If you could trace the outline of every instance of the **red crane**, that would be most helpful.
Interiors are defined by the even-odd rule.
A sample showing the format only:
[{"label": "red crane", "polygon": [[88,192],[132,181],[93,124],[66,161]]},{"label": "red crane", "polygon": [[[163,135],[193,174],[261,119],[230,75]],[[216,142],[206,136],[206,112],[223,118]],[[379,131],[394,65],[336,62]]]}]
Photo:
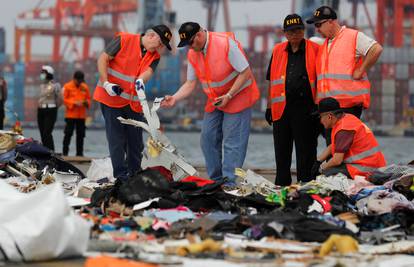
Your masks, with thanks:
[{"label": "red crane", "polygon": [[[53,20],[53,25],[42,27],[31,25],[27,25],[23,27],[15,26],[15,43],[14,56],[16,61],[20,61],[20,43],[23,36],[25,40],[24,62],[31,62],[31,40],[33,36],[48,36],[53,38],[52,62],[57,62],[61,60],[61,42],[63,37],[67,37],[69,42],[65,44],[65,50],[70,44],[73,51],[79,59],[88,60],[89,56],[91,38],[95,38],[111,39],[115,33],[122,29],[122,22],[121,15],[129,13],[136,13],[138,7],[136,0],[101,0],[97,1],[93,0],[57,0],[54,7],[39,8],[43,1],[41,0],[35,8],[26,12],[19,14],[19,19],[23,20],[27,19],[44,20]],[[93,19],[98,16],[111,16],[111,23],[108,25],[93,25]],[[83,47],[81,54],[74,39],[79,37],[83,38]]]}]

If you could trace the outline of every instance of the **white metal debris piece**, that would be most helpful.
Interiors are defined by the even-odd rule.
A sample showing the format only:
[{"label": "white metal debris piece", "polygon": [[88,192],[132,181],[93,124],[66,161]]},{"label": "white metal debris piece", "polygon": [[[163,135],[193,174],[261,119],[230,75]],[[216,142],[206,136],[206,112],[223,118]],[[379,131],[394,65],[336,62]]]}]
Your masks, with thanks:
[{"label": "white metal debris piece", "polygon": [[179,180],[189,175],[195,175],[197,172],[195,168],[185,161],[184,157],[178,153],[177,149],[170,141],[160,130],[160,122],[157,111],[163,98],[157,98],[154,100],[151,110],[149,107],[144,90],[136,88],[137,94],[143,110],[144,116],[147,121],[147,123],[130,119],[126,119],[118,116],[118,119],[121,123],[131,125],[142,128],[149,133],[150,137],[147,143],[147,151],[143,154],[148,160],[149,156],[161,159],[161,165],[165,166],[172,171],[174,180]]}]

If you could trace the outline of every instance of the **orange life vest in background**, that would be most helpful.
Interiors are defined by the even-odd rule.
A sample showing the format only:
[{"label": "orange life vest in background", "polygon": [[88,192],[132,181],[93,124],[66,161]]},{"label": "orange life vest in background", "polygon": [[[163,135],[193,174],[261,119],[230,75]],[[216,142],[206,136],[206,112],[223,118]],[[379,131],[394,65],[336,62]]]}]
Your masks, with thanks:
[{"label": "orange life vest in background", "polygon": [[[271,102],[272,120],[276,121],[280,119],[284,111],[286,104],[286,94],[285,87],[286,75],[286,71],[288,60],[288,50],[287,52],[288,41],[275,45],[273,49],[271,69],[270,76],[270,92]],[[319,45],[311,41],[305,40],[306,68],[310,85],[311,87],[313,99],[315,100],[316,92],[315,86],[316,78],[316,68],[315,66],[316,56],[318,52]]]},{"label": "orange life vest in background", "polygon": [[344,27],[334,39],[328,50],[328,38],[324,43],[318,53],[316,68],[317,68],[317,104],[322,98],[333,97],[340,103],[341,108],[347,108],[360,105],[368,109],[370,102],[370,83],[365,72],[361,80],[353,80],[353,71],[362,64],[362,58],[356,59],[356,48],[358,31]]},{"label": "orange life vest in background", "polygon": [[[203,89],[208,98],[205,107],[205,112],[213,112],[215,109],[214,102],[215,98],[226,94],[231,88],[239,74],[231,65],[228,58],[229,48],[229,38],[235,40],[238,45],[240,50],[244,53],[239,42],[234,39],[234,33],[224,33],[208,32],[208,44],[206,56],[201,52],[197,52],[191,49],[188,52],[188,59],[194,68],[197,76],[201,83]],[[234,95],[232,99],[223,107],[217,107],[218,109],[228,113],[236,113],[252,106],[259,98],[260,94],[254,77],[252,76],[241,86],[238,93]]]},{"label": "orange life vest in background", "polygon": [[343,162],[345,163],[348,171],[353,179],[357,175],[361,175],[366,177],[375,170],[386,165],[385,159],[379,147],[377,140],[371,130],[355,116],[350,114],[345,114],[335,125],[332,130],[331,138],[332,142],[332,156],[335,152],[335,138],[337,133],[341,130],[355,131],[352,145],[349,150],[345,153]]},{"label": "orange life vest in background", "polygon": [[95,100],[108,106],[116,108],[123,107],[129,104],[134,112],[142,112],[142,108],[139,102],[139,100],[135,91],[135,81],[141,73],[145,72],[154,60],[160,58],[160,55],[156,52],[151,52],[147,51],[144,57],[142,57],[141,48],[140,35],[138,34],[120,33],[121,41],[121,49],[109,63],[108,70],[108,82],[120,85],[123,90],[122,94],[119,96],[109,96],[100,82],[95,89],[94,98]]},{"label": "orange life vest in background", "polygon": [[[87,110],[90,106],[90,96],[89,89],[86,83],[82,82],[78,88],[73,80],[64,85],[63,90],[63,101],[66,108],[65,118],[78,119],[86,119]],[[81,106],[78,106],[74,103],[78,102],[78,101],[82,103],[86,102],[86,107],[83,103]]]}]

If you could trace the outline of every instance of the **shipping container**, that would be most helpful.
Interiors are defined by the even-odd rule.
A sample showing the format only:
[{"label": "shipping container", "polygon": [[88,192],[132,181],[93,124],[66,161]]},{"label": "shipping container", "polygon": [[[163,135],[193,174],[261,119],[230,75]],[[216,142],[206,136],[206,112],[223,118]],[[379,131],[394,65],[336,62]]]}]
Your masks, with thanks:
[{"label": "shipping container", "polygon": [[382,82],[382,95],[385,96],[391,96],[395,95],[396,89],[396,87],[395,80],[389,79],[384,79]]},{"label": "shipping container", "polygon": [[393,96],[383,95],[381,99],[381,110],[384,111],[394,111],[395,109],[395,96]]},{"label": "shipping container", "polygon": [[396,70],[395,77],[398,79],[408,79],[409,77],[409,65],[407,64],[396,64]]},{"label": "shipping container", "polygon": [[396,70],[395,64],[381,64],[381,73],[382,79],[391,79],[395,78],[395,74]]},{"label": "shipping container", "polygon": [[395,113],[393,112],[382,112],[381,119],[381,124],[384,125],[395,125]]}]

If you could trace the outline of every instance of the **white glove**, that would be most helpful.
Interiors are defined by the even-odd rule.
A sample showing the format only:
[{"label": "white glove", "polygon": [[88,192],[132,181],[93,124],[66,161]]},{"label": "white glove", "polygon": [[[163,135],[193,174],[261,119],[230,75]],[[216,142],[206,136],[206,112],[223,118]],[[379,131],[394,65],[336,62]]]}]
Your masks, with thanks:
[{"label": "white glove", "polygon": [[118,95],[117,92],[121,93],[122,91],[121,87],[118,85],[107,81],[105,82],[104,82],[103,86],[106,91],[110,96],[114,96]]},{"label": "white glove", "polygon": [[145,85],[143,79],[137,79],[135,82],[136,90],[144,90],[145,92]]}]

